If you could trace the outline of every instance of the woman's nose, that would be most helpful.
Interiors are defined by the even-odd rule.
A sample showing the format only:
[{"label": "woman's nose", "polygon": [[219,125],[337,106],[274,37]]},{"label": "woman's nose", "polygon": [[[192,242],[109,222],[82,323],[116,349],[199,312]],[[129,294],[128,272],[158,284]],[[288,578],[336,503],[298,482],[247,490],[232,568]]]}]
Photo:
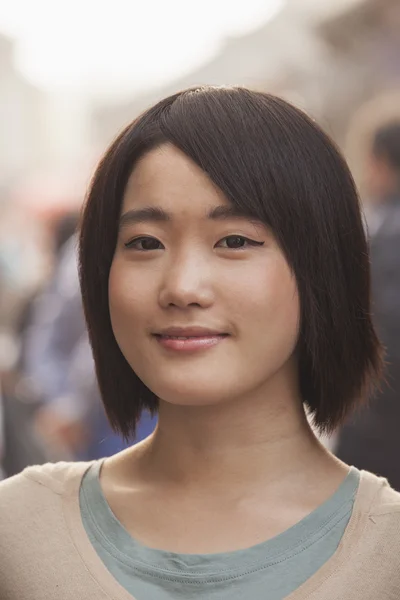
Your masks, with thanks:
[{"label": "woman's nose", "polygon": [[206,260],[201,261],[197,259],[193,260],[187,259],[176,261],[166,271],[162,283],[160,291],[159,300],[160,305],[164,308],[172,306],[184,308],[195,305],[204,308],[211,306],[214,300],[214,294],[211,279],[210,267]]}]

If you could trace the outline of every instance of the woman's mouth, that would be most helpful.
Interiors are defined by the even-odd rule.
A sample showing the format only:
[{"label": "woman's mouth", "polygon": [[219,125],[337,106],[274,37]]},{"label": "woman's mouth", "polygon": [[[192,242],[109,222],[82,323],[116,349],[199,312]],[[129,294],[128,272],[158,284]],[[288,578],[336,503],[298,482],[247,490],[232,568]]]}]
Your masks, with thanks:
[{"label": "woman's mouth", "polygon": [[169,350],[184,352],[200,350],[204,350],[215,346],[228,337],[228,334],[212,333],[199,333],[195,335],[186,335],[156,334],[154,336],[160,345]]}]

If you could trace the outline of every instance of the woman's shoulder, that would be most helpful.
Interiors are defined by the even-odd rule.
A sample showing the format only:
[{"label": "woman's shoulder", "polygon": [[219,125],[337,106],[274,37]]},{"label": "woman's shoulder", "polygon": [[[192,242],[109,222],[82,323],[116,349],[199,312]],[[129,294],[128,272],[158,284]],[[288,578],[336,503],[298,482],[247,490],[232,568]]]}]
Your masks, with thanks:
[{"label": "woman's shoulder", "polygon": [[45,496],[49,497],[63,493],[67,486],[80,481],[92,462],[57,462],[31,466],[26,468],[20,473],[4,480],[0,484],[0,515],[11,514],[9,513],[18,508],[23,508],[26,503],[29,507],[35,505],[35,499],[42,501]]},{"label": "woman's shoulder", "polygon": [[60,598],[69,597],[68,590],[69,579],[75,577],[82,578],[90,594],[90,585],[86,582],[84,572],[85,566],[75,548],[71,533],[79,516],[79,486],[83,475],[92,463],[73,463],[61,462],[29,467],[20,473],[1,482],[0,487],[0,598],[37,598],[59,596],[50,592],[59,586]]},{"label": "woman's shoulder", "polygon": [[78,497],[80,482],[84,474],[92,463],[69,462],[60,462],[28,467],[20,473],[2,481],[0,485],[0,562],[4,557],[3,553],[16,556],[36,544],[38,539],[45,539],[46,543],[50,543],[50,539],[56,531],[60,532],[61,525],[64,521],[64,501]]},{"label": "woman's shoulder", "polygon": [[[362,470],[359,487],[356,497],[352,515],[336,555],[334,566],[336,575],[328,579],[324,585],[324,598],[375,598],[400,598],[400,493],[391,488],[387,480]],[[354,590],[353,595],[348,596],[350,590]]]},{"label": "woman's shoulder", "polygon": [[369,499],[370,510],[370,514],[389,513],[397,514],[400,510],[400,493],[391,487],[391,486],[387,479],[376,475],[366,471],[361,471],[361,483],[360,487],[363,495]]},{"label": "woman's shoulder", "polygon": [[368,539],[370,542],[370,547],[373,557],[378,543],[382,546],[382,550],[397,573],[397,578],[400,578],[400,493],[393,489],[385,478],[377,476],[367,472],[362,471],[361,481],[360,486],[361,496],[359,500],[360,509],[366,519],[367,525],[364,529],[363,543],[366,551],[368,550]]},{"label": "woman's shoulder", "polygon": [[392,515],[393,519],[400,521],[400,493],[391,487],[389,483],[386,479],[377,477],[374,475],[369,474],[370,479],[373,479],[377,490],[370,507],[370,517],[382,515]]}]

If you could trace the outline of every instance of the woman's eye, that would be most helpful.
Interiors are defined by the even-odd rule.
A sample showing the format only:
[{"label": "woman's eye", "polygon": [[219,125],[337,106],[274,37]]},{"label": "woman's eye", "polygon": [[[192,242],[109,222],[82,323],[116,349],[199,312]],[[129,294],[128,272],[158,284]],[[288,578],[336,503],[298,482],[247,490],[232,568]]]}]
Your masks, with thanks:
[{"label": "woman's eye", "polygon": [[260,246],[264,244],[264,242],[260,242],[247,238],[243,236],[235,235],[231,235],[222,239],[218,244],[220,247],[232,249],[239,249],[244,248],[248,246]]},{"label": "woman's eye", "polygon": [[133,249],[141,251],[149,251],[163,249],[163,246],[160,241],[155,238],[142,236],[134,239],[126,243],[125,246],[126,248]]}]

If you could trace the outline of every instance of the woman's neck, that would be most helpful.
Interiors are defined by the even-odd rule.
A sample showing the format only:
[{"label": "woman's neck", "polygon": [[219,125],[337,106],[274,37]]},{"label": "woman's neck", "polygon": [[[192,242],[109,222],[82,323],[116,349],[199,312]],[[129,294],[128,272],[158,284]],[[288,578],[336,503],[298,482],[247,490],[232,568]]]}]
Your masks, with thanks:
[{"label": "woman's neck", "polygon": [[299,398],[282,387],[272,395],[264,391],[211,406],[185,406],[160,402],[159,423],[154,434],[141,443],[105,461],[101,474],[101,482],[104,494],[113,512],[131,535],[145,545],[174,552],[197,553],[224,552],[248,547],[277,535],[301,520],[334,493],[346,476],[348,469],[325,450],[311,430]]},{"label": "woman's neck", "polygon": [[344,473],[344,467],[322,445],[316,437],[309,424],[299,397],[287,393],[271,398],[260,392],[248,398],[239,398],[218,405],[192,406],[175,405],[160,401],[159,422],[154,434],[142,443],[123,453],[125,466],[124,472],[134,480],[138,478],[144,482],[185,487],[185,489],[208,488],[215,491],[230,488],[264,485],[266,480],[271,484],[286,479],[304,481],[320,476],[324,478],[336,473],[339,479]]}]

